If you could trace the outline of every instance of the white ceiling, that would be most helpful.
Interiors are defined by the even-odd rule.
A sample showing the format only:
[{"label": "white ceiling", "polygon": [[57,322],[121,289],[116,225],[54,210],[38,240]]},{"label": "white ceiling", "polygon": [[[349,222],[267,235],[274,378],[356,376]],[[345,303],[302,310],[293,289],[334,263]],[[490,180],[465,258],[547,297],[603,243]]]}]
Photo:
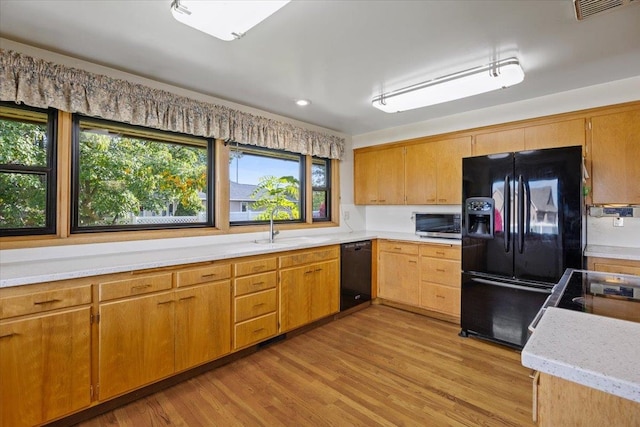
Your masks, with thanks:
[{"label": "white ceiling", "polygon": [[[580,22],[574,19],[572,0],[431,1],[295,0],[252,29],[241,39],[229,42],[222,41],[176,22],[169,11],[171,0],[115,1],[0,0],[0,37],[86,60],[174,85],[353,135],[531,98],[640,75],[640,7],[635,4],[595,16]],[[388,91],[510,56],[518,56],[526,75],[524,82],[511,88],[443,104],[401,113],[388,114],[371,107],[371,99],[382,91]],[[302,109],[293,103],[296,98],[309,98],[313,104]]]}]

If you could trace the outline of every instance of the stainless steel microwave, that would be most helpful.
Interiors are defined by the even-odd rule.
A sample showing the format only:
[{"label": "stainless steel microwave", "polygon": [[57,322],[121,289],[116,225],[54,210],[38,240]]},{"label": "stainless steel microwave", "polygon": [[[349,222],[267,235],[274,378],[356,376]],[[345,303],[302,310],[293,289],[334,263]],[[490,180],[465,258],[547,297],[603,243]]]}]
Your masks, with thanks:
[{"label": "stainless steel microwave", "polygon": [[422,237],[446,238],[455,239],[461,239],[461,214],[457,213],[427,213],[415,212],[413,213],[415,224],[415,234]]}]

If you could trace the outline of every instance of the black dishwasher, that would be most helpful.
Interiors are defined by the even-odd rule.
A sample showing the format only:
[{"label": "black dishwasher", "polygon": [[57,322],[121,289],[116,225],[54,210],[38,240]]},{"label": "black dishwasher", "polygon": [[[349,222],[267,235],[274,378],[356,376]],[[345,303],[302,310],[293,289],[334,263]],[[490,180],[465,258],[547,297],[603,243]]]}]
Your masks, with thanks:
[{"label": "black dishwasher", "polygon": [[370,240],[341,244],[341,287],[340,312],[362,303],[370,301],[371,297],[371,267],[372,245]]}]

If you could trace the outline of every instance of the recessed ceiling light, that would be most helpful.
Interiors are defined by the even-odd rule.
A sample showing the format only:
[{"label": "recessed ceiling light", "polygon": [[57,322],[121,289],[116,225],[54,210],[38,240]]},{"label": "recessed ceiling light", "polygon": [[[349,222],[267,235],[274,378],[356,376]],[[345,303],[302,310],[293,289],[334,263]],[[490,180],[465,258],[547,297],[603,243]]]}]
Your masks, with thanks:
[{"label": "recessed ceiling light", "polygon": [[311,101],[310,101],[306,99],[299,99],[294,102],[299,106],[303,106],[301,107],[307,106],[311,104]]}]

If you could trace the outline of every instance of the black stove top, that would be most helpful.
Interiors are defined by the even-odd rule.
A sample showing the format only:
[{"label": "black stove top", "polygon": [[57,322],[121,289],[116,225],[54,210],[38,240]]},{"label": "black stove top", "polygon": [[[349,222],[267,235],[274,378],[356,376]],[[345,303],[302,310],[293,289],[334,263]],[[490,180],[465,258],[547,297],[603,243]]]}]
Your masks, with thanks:
[{"label": "black stove top", "polygon": [[548,302],[550,306],[602,315],[640,322],[640,276],[581,270],[570,270],[554,288],[553,293]]}]

